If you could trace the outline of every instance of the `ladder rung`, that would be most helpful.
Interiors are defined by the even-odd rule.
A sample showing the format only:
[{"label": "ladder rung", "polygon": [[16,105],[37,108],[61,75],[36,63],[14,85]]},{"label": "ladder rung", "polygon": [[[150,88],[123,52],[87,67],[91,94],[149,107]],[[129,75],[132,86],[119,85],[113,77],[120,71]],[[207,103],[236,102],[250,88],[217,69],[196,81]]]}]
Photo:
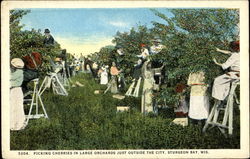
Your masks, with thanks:
[{"label": "ladder rung", "polygon": [[216,108],[219,110],[225,110],[225,108]]},{"label": "ladder rung", "polygon": [[223,125],[219,123],[213,122],[208,122],[208,124],[209,124],[221,127],[226,128],[228,128],[228,126]]}]

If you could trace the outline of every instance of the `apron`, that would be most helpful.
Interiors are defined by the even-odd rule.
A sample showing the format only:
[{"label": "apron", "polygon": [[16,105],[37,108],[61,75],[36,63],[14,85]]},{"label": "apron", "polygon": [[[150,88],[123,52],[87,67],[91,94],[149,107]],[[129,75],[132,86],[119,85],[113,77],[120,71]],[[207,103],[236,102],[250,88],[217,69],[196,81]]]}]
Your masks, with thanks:
[{"label": "apron", "polygon": [[204,82],[205,77],[204,76],[204,72],[198,72],[196,73],[192,73],[189,75],[188,84],[190,87],[191,85],[190,99],[189,116],[190,118],[198,120],[207,119],[209,114],[209,99],[207,95],[206,96],[207,86]]}]

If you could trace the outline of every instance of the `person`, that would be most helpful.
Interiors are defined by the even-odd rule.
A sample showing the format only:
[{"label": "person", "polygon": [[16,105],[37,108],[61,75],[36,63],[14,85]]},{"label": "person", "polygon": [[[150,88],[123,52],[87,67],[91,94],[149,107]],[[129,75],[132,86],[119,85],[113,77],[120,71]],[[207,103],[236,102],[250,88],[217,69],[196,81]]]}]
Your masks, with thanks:
[{"label": "person", "polygon": [[140,58],[137,62],[137,63],[134,67],[133,78],[132,82],[133,81],[129,88],[125,94],[127,96],[131,96],[138,97],[139,95],[139,91],[141,83],[141,78],[142,80],[141,73],[142,61]]},{"label": "person", "polygon": [[177,117],[186,117],[188,113],[188,102],[187,104],[185,93],[186,89],[186,85],[182,83],[178,83],[176,86],[176,89],[175,90],[178,95],[179,99],[179,100],[176,106],[177,106],[174,110],[175,113]]},{"label": "person", "polygon": [[153,102],[152,98],[153,94],[153,86],[155,81],[154,80],[152,68],[151,63],[152,62],[148,60],[143,64],[142,69],[142,76],[144,80],[143,87],[141,102],[141,112],[144,114],[148,114],[146,113],[152,112],[154,111],[153,106]]},{"label": "person", "polygon": [[118,93],[118,83],[117,85],[118,78],[117,77],[121,71],[117,69],[119,68],[116,67],[116,63],[114,62],[112,62],[112,65],[110,69],[110,73],[112,77],[111,80],[111,93]]},{"label": "person", "polygon": [[141,54],[139,55],[136,56],[143,59],[143,60],[146,59],[149,54],[149,53],[148,49],[147,49],[145,44],[141,44],[140,47],[141,45]]},{"label": "person", "polygon": [[87,57],[86,59],[85,57],[84,65],[84,69],[87,73],[88,69],[87,67],[88,65],[93,78],[95,78],[95,73],[93,67],[94,62],[90,59],[92,58]]},{"label": "person", "polygon": [[118,86],[117,81],[118,79],[117,78],[118,74],[122,71],[120,70],[118,70],[116,66],[115,62],[112,62],[112,65],[110,69],[111,78],[108,84],[108,86],[106,90],[104,91],[104,95],[110,88],[112,94],[113,93],[118,93],[118,88],[117,84]]},{"label": "person", "polygon": [[99,69],[98,74],[100,77],[100,84],[102,85],[106,85],[108,82],[108,76],[107,69],[105,67],[101,67],[103,68]]},{"label": "person", "polygon": [[212,92],[212,97],[218,100],[219,104],[220,103],[228,96],[230,87],[230,83],[231,81],[239,79],[240,75],[240,56],[239,49],[240,51],[239,45],[239,41],[234,41],[230,43],[230,45],[231,51],[222,50],[217,48],[217,51],[222,53],[231,55],[227,60],[226,62],[222,64],[217,62],[215,58],[213,59],[215,63],[216,64],[222,67],[223,71],[224,70],[229,68],[229,72],[215,78],[213,85]]},{"label": "person", "polygon": [[22,89],[25,94],[28,90],[27,84],[32,80],[39,77],[39,69],[42,64],[42,57],[40,53],[36,52],[32,52],[32,53],[23,57],[23,61],[25,65],[23,69],[24,79],[23,77]]},{"label": "person", "polygon": [[161,51],[164,47],[165,46],[161,44],[162,41],[158,38],[156,38],[152,40],[153,44],[150,48],[150,54],[152,55],[160,53]]},{"label": "person", "polygon": [[66,49],[62,49],[61,51],[61,55],[58,57],[61,58],[63,66],[64,66],[63,69],[64,72],[67,78],[70,78],[69,68],[68,63],[67,54],[67,50]]},{"label": "person", "polygon": [[199,71],[199,72],[190,73],[188,79],[187,85],[191,87],[190,98],[190,102],[189,111],[188,115],[190,119],[190,123],[197,124],[198,122],[202,124],[203,125],[205,124],[205,120],[208,118],[209,112],[209,99],[206,93],[207,91],[208,86],[205,82],[205,74],[203,71]]},{"label": "person", "polygon": [[45,37],[43,43],[46,47],[47,46],[54,45],[54,39],[52,35],[50,34],[50,30],[49,29],[45,29],[44,33],[45,35]]},{"label": "person", "polygon": [[26,121],[23,105],[23,94],[21,86],[24,77],[23,72],[24,62],[19,58],[13,58],[11,61],[11,67],[10,86],[10,126],[10,130],[15,130],[15,131],[24,129],[26,126],[26,124],[25,119]]}]

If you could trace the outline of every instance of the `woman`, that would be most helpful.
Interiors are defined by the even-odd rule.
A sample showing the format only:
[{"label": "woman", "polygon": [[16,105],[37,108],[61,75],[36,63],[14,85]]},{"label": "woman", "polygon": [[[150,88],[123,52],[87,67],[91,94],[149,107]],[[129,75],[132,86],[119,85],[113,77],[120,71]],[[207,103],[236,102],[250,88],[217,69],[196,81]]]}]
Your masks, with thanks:
[{"label": "woman", "polygon": [[118,93],[118,89],[117,78],[118,75],[121,71],[117,69],[115,62],[112,62],[112,67],[111,65],[110,72],[112,77],[110,82],[111,86],[111,93]]},{"label": "woman", "polygon": [[222,53],[231,55],[225,63],[221,64],[216,61],[216,59],[213,59],[215,63],[216,64],[222,67],[223,69],[224,70],[229,68],[230,70],[229,72],[215,78],[212,91],[212,96],[220,102],[222,101],[228,96],[230,87],[230,82],[234,80],[239,79],[240,73],[240,64],[239,41],[233,41],[235,42],[231,42],[230,45],[231,51],[222,50],[217,48],[217,51]]},{"label": "woman", "polygon": [[107,71],[105,67],[102,67],[100,70],[99,75],[100,73],[100,84],[102,85],[106,85],[108,82],[108,75]]},{"label": "woman", "polygon": [[20,130],[24,129],[26,125],[25,120],[25,115],[23,107],[23,94],[21,86],[23,81],[23,79],[24,77],[22,68],[24,67],[24,62],[19,58],[15,58],[11,60],[11,65],[10,92],[10,130]]},{"label": "woman", "polygon": [[191,73],[189,75],[188,81],[188,85],[191,87],[190,100],[189,114],[188,115],[192,122],[195,123],[199,121],[201,121],[203,125],[208,117],[209,113],[209,99],[206,93],[208,85],[204,82],[205,78],[205,73],[202,71],[199,72]]}]

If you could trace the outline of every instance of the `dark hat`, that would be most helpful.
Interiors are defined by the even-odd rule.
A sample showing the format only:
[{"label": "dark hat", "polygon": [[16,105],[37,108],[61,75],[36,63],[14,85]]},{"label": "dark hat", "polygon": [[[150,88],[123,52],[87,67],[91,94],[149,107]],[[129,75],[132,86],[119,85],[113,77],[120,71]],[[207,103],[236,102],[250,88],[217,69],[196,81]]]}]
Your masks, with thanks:
[{"label": "dark hat", "polygon": [[49,29],[45,29],[44,33],[50,33],[50,30]]},{"label": "dark hat", "polygon": [[232,50],[238,52],[240,49],[240,41],[232,41],[231,43],[230,41],[230,46]]}]

